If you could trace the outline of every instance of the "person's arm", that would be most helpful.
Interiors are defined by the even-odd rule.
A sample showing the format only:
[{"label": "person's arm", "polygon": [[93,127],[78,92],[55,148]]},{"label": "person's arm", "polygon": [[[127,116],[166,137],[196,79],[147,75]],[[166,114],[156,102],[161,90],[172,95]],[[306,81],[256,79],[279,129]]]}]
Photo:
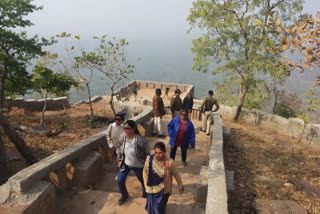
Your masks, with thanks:
[{"label": "person's arm", "polygon": [[112,132],[112,123],[111,123],[108,128],[106,132],[106,136],[107,142],[109,146],[109,148],[113,148],[114,146],[112,142],[111,134]]},{"label": "person's arm", "polygon": [[184,191],[184,186],[182,182],[181,176],[180,175],[176,169],[174,162],[170,159],[170,163],[171,167],[172,175],[175,179],[178,185],[180,193],[183,193]]},{"label": "person's arm", "polygon": [[168,132],[168,134],[171,138],[173,136],[174,130],[174,119],[172,119],[167,126]]},{"label": "person's arm", "polygon": [[215,105],[214,103],[215,107],[215,110],[212,112],[214,112],[218,111],[220,107],[217,100],[215,100]]},{"label": "person's arm", "polygon": [[189,144],[193,149],[195,146],[195,130],[193,125],[191,121],[190,122],[190,131],[191,129],[190,142],[189,140],[190,144]]},{"label": "person's arm", "polygon": [[147,158],[144,165],[143,172],[143,176],[144,186],[147,187],[148,176],[149,172],[149,162],[150,156],[147,156]]},{"label": "person's arm", "polygon": [[200,109],[200,111],[204,112],[204,107],[206,103],[206,98],[205,98],[202,103]]},{"label": "person's arm", "polygon": [[170,110],[173,114],[174,113],[175,105],[174,98],[171,98],[170,105]]},{"label": "person's arm", "polygon": [[124,132],[120,137],[119,140],[119,151],[117,155],[117,161],[119,162],[123,160],[123,151],[124,153],[123,149],[124,150],[123,146],[124,148],[125,134]]}]

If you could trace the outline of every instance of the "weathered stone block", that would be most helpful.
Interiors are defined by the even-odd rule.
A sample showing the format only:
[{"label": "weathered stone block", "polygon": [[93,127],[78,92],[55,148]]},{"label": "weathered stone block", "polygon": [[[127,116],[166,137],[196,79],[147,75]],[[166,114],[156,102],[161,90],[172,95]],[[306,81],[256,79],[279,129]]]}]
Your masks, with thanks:
[{"label": "weathered stone block", "polygon": [[208,189],[208,166],[202,166],[200,171],[199,180],[197,186],[196,194],[195,196],[196,206],[199,208],[204,210],[206,206],[207,195]]},{"label": "weathered stone block", "polygon": [[75,170],[75,181],[74,181],[77,186],[83,187],[87,187],[90,185],[92,186],[96,184],[98,178],[101,176],[102,172],[103,162],[102,157],[99,153],[95,152],[90,152],[87,157],[77,163],[74,164]]},{"label": "weathered stone block", "polygon": [[140,124],[138,124],[138,130],[141,135],[145,137],[149,137],[152,136],[153,123],[154,119],[152,118],[150,118],[150,119]]},{"label": "weathered stone block", "polygon": [[13,197],[13,199],[6,203],[0,204],[0,213],[7,214],[44,214],[42,213],[49,214],[57,214],[56,201],[55,189],[53,185],[49,182],[39,181],[30,189],[27,192],[20,195],[14,195],[17,197]]}]

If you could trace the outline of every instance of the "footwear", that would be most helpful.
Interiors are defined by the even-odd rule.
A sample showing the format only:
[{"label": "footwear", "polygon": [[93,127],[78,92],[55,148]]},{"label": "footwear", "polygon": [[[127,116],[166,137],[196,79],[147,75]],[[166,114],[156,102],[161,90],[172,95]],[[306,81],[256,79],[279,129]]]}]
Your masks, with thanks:
[{"label": "footwear", "polygon": [[211,134],[209,133],[205,134],[208,136]]},{"label": "footwear", "polygon": [[158,135],[159,138],[165,138],[167,136],[163,135]]},{"label": "footwear", "polygon": [[201,128],[200,127],[200,131],[205,132],[207,131],[203,129]]},{"label": "footwear", "polygon": [[146,192],[144,192],[142,196],[144,198],[146,198]]},{"label": "footwear", "polygon": [[182,161],[183,165],[186,167],[187,166],[187,162],[186,161]]},{"label": "footwear", "polygon": [[115,176],[115,181],[117,181],[118,176],[119,175]]},{"label": "footwear", "polygon": [[126,201],[128,201],[126,200],[130,197],[128,196],[124,197],[122,196],[118,202],[119,207],[120,206]]}]

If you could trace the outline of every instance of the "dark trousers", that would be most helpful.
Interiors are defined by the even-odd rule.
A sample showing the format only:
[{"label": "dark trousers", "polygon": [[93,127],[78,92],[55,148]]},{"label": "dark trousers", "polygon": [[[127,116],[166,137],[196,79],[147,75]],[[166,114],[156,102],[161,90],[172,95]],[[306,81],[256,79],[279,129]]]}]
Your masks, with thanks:
[{"label": "dark trousers", "polygon": [[133,170],[136,176],[140,182],[142,187],[142,191],[144,195],[145,191],[145,189],[143,181],[143,168],[136,168],[130,167],[126,165],[125,164],[125,169],[126,170],[122,171],[119,169],[118,168],[118,173],[117,182],[120,192],[123,198],[124,197],[128,197],[129,195],[127,191],[126,185],[125,184],[127,176],[131,170]]},{"label": "dark trousers", "polygon": [[[170,154],[170,158],[174,160],[175,160],[176,150],[177,152],[177,146],[173,146],[175,147],[171,148]],[[182,161],[184,162],[186,161],[187,153],[187,149],[185,149],[181,147],[181,153]]]}]

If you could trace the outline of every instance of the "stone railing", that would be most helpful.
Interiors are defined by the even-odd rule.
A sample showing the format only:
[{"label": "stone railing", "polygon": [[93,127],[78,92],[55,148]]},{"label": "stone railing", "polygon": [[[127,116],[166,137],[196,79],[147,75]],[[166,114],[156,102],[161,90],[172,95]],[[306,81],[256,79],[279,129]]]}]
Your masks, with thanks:
[{"label": "stone railing", "polygon": [[[105,132],[101,132],[83,140],[36,163],[12,176],[4,185],[0,186],[0,213],[8,213],[31,214],[36,213],[57,214],[56,201],[56,188],[64,191],[73,186],[87,187],[96,183],[100,177],[102,172],[103,162],[108,159],[106,144]],[[137,116],[130,118],[139,124],[138,129],[142,135],[146,135],[149,127],[150,133],[150,121],[152,113],[151,107],[148,107]],[[148,126],[144,125],[148,121]]]},{"label": "stone railing", "polygon": [[227,187],[225,169],[224,165],[223,150],[223,131],[222,120],[220,115],[214,115],[214,124],[211,128],[210,141],[209,165],[207,169],[207,174],[208,178],[207,183],[207,191],[206,208],[205,214],[213,214],[217,213],[222,214],[228,214],[227,191]]},{"label": "stone railing", "polygon": [[[244,121],[251,124],[256,125],[262,128],[270,130],[277,132],[282,135],[290,137],[294,137],[302,141],[302,142],[317,146],[320,146],[320,124],[306,124],[303,120],[296,118],[291,118],[287,119],[277,115],[269,114],[259,110],[250,110],[243,108],[240,116],[240,120]],[[232,119],[232,117],[236,111],[236,107],[232,107],[221,105],[218,113],[222,115],[223,119]]]},{"label": "stone railing", "polygon": [[[9,99],[7,100],[9,108],[14,107],[22,108],[26,110],[33,111],[42,111],[44,106],[45,100],[43,99],[37,99],[39,100],[33,99],[29,99],[18,98],[14,99]],[[59,97],[57,98],[48,98],[47,101],[47,106],[46,110],[63,110],[69,108],[70,104],[69,106],[68,98],[66,97]]]}]

